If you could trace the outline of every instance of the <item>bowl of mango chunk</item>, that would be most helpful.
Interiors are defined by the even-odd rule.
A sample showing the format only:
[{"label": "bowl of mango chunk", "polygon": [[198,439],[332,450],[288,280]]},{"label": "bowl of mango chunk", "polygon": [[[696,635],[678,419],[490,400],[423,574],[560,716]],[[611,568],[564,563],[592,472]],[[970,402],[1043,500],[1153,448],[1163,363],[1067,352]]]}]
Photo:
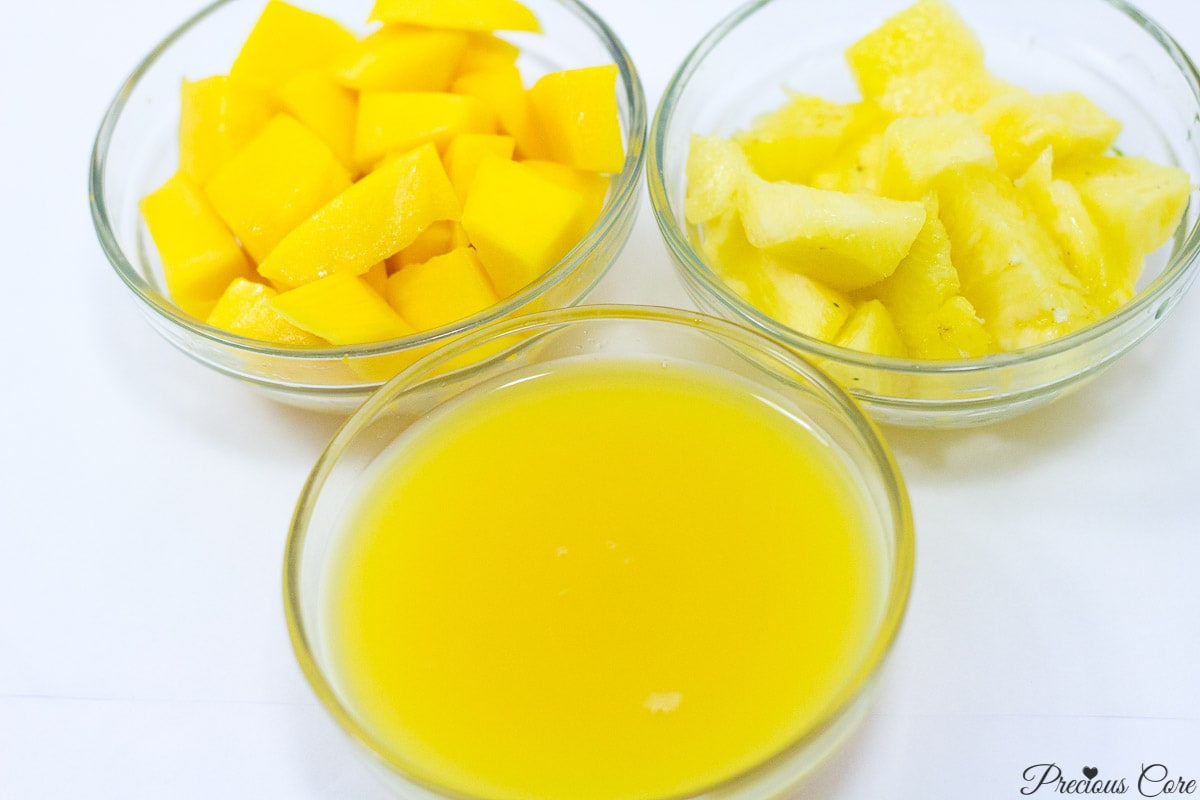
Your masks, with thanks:
[{"label": "bowl of mango chunk", "polygon": [[1126,4],[1105,1],[861,0],[846,4],[769,0],[736,10],[697,45],[670,82],[651,127],[649,180],[655,215],[687,290],[701,308],[765,332],[820,364],[881,422],[918,427],[951,427],[988,423],[1034,409],[1083,385],[1158,327],[1195,278],[1200,241],[1200,75],[1167,32]]},{"label": "bowl of mango chunk", "polygon": [[472,3],[372,2],[222,0],[202,10],[153,49],[121,87],[98,129],[89,175],[92,214],[102,248],[155,330],[190,357],[293,405],[345,412],[418,357],[464,333],[513,314],[571,305],[581,301],[613,262],[630,234],[637,207],[646,122],[641,83],[620,41],[590,9],[572,0],[486,0]]}]

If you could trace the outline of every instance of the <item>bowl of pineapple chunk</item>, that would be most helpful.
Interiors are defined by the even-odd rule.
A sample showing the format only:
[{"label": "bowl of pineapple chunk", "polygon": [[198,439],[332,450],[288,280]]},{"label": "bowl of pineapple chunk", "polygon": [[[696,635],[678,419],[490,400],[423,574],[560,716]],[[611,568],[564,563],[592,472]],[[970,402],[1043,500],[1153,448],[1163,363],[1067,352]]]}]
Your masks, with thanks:
[{"label": "bowl of pineapple chunk", "polygon": [[153,327],[186,355],[293,405],[345,413],[416,358],[474,329],[516,314],[577,304],[614,262],[632,230],[644,157],[646,111],[640,80],[621,42],[595,13],[575,0],[481,0],[447,3],[399,0],[221,0],[203,9],[152,50],[121,87],[101,123],[92,156],[89,187],[93,218],[102,248]]},{"label": "bowl of pineapple chunk", "polygon": [[766,332],[824,367],[880,422],[917,427],[955,427],[993,422],[1036,408],[1084,384],[1159,326],[1195,278],[1200,239],[1200,75],[1169,34],[1125,3],[1106,0],[859,0],[842,4],[789,0],[746,4],[699,42],[670,82],[651,127],[649,179],[653,210],[683,282],[699,307]]}]

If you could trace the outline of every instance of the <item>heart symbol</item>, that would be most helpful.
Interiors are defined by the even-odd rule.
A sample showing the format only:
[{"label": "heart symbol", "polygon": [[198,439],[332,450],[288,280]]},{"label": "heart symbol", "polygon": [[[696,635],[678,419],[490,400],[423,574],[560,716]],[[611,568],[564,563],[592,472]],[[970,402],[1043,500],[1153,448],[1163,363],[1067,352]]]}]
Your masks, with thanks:
[{"label": "heart symbol", "polygon": [[1086,779],[1090,780],[1095,778],[1098,774],[1098,768],[1092,767],[1083,767],[1082,772]]}]

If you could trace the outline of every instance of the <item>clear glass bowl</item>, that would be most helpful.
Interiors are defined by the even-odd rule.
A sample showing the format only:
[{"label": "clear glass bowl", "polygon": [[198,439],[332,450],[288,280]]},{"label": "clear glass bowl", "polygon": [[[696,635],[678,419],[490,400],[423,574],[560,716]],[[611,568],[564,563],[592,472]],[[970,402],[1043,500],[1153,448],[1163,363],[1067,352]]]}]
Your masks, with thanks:
[{"label": "clear glass bowl", "polygon": [[321,703],[400,796],[422,798],[458,796],[417,779],[403,757],[372,735],[340,692],[325,633],[329,626],[322,588],[348,506],[374,462],[394,440],[448,400],[484,384],[579,359],[629,356],[674,364],[695,364],[734,376],[788,405],[787,410],[803,420],[839,454],[856,480],[878,541],[872,543],[881,557],[879,605],[866,648],[846,676],[842,688],[809,730],[779,753],[737,777],[694,796],[706,798],[770,798],[794,785],[842,741],[865,711],[875,679],[901,624],[912,578],[914,542],[908,498],[896,466],[873,424],[841,389],[806,360],[759,333],[719,319],[680,310],[626,306],[588,306],[533,314],[502,322],[462,338],[409,367],[369,399],[341,428],[317,463],[299,499],[286,546],[283,583],[286,616],[295,653],[303,671]]},{"label": "clear glass bowl", "polygon": [[[370,392],[422,354],[477,327],[519,313],[571,305],[580,302],[607,271],[627,241],[636,217],[646,126],[645,98],[639,77],[620,40],[594,12],[577,0],[530,0],[527,4],[543,24],[544,34],[502,34],[523,49],[518,64],[527,83],[548,71],[610,63],[620,68],[617,92],[626,157],[622,171],[613,180],[604,210],[595,225],[574,248],[538,280],[489,309],[449,325],[394,340],[357,346],[308,348],[273,345],[221,331],[180,311],[166,295],[159,256],[138,211],[138,201],[176,170],[180,80],[226,73],[264,5],[263,0],[219,0],[195,15],[153,49],[119,89],[100,126],[91,159],[89,185],[92,214],[98,237],[110,262],[153,327],[180,350],[205,365],[257,387],[277,399],[303,407],[346,412],[357,406]],[[302,7],[331,16],[361,33],[372,4],[369,0],[303,0]]]},{"label": "clear glass bowl", "polygon": [[[859,97],[843,55],[846,47],[908,4],[911,0],[856,0],[844,4],[809,0],[761,0],[743,5],[711,31],[688,56],[667,87],[651,127],[648,178],[654,214],[686,288],[701,309],[751,326],[813,359],[849,389],[875,419],[892,424],[923,427],[953,427],[993,422],[1038,407],[1084,384],[1158,327],[1194,280],[1200,241],[1200,193],[1195,192],[1172,241],[1149,259],[1135,298],[1110,316],[1060,339],[1019,351],[971,359],[927,361],[869,355],[809,338],[771,319],[733,292],[704,261],[696,244],[697,231],[685,222],[683,208],[688,137],[693,133],[728,135],[746,127],[758,114],[783,106],[787,88],[847,102]],[[1121,0],[953,0],[953,4],[981,39],[990,69],[1003,79],[1037,92],[1080,90],[1125,125],[1117,144],[1123,152],[1182,167],[1200,181],[1200,79],[1194,65],[1165,31]]]}]

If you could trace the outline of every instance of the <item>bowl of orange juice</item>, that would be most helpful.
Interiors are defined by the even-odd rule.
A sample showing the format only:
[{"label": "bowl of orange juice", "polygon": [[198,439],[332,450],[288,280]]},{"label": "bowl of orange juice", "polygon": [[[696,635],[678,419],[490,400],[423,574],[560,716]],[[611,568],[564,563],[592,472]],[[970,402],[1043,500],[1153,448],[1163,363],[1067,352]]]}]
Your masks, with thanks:
[{"label": "bowl of orange juice", "polygon": [[285,553],[284,592],[289,632],[301,667],[326,710],[401,795],[418,797],[555,798],[767,797],[793,786],[844,739],[865,711],[875,679],[902,621],[913,571],[913,529],[904,484],[879,433],[850,398],[810,363],[760,334],[705,315],[645,307],[581,307],[514,318],[473,333],[410,366],[370,398],[344,425],[315,466],[296,508]]}]

